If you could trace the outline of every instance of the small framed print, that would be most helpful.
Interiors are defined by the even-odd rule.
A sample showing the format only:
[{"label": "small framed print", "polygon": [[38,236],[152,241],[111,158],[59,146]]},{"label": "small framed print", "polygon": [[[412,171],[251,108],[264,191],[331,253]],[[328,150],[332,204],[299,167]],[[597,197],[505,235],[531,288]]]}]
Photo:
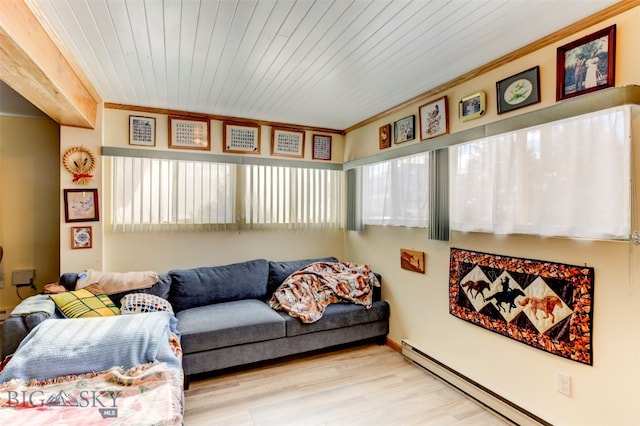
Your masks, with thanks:
[{"label": "small framed print", "polygon": [[383,149],[388,148],[391,146],[392,141],[391,126],[390,124],[382,125],[379,129],[379,149]]},{"label": "small framed print", "polygon": [[406,249],[401,248],[400,251],[401,262],[400,263],[401,268],[407,270],[420,273],[425,273],[425,252]]},{"label": "small framed print", "polygon": [[291,129],[272,127],[272,155],[301,158],[304,158],[304,148],[305,132],[302,130]]},{"label": "small framed print", "polygon": [[92,248],[92,226],[86,226],[84,227],[71,227],[71,233],[72,249],[85,249]]},{"label": "small framed print", "polygon": [[168,116],[169,128],[169,148],[179,149],[210,150],[210,120],[206,118],[190,117]]},{"label": "small framed print", "polygon": [[541,102],[540,91],[540,80],[539,65],[507,78],[496,83],[498,115],[503,113]]},{"label": "small framed print", "polygon": [[616,24],[608,27],[560,47],[557,49],[556,100],[560,100],[615,86],[615,58],[616,36]]},{"label": "small framed print", "polygon": [[467,121],[475,119],[481,117],[485,114],[486,110],[486,95],[484,91],[481,91],[465,97],[460,100],[459,105],[459,115],[460,121]]},{"label": "small framed print", "polygon": [[70,222],[99,221],[98,189],[64,189],[65,222],[70,223]]},{"label": "small framed print", "polygon": [[440,136],[448,133],[449,129],[448,124],[448,102],[446,96],[419,107],[421,140],[425,140]]},{"label": "small framed print", "polygon": [[129,145],[146,146],[155,146],[155,124],[156,126],[155,118],[135,116],[129,115]]},{"label": "small framed print", "polygon": [[260,125],[254,124],[226,122],[224,124],[223,147],[223,152],[229,153],[250,154],[260,154]]},{"label": "small framed print", "polygon": [[415,139],[415,115],[411,115],[400,120],[394,122],[394,139],[396,144],[403,143]]},{"label": "small framed print", "polygon": [[331,149],[332,137],[327,135],[322,135],[314,134],[313,137],[312,158],[322,160],[331,160]]}]

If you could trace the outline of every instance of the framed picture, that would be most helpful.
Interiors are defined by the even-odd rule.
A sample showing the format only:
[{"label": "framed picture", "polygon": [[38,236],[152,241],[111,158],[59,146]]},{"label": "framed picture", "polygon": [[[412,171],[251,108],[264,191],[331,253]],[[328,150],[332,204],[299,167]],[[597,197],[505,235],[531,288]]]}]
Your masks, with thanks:
[{"label": "framed picture", "polygon": [[169,128],[169,148],[180,149],[210,150],[210,120],[206,118],[190,117],[168,116]]},{"label": "framed picture", "polygon": [[421,106],[419,109],[420,121],[420,134],[421,140],[425,140],[446,134],[449,132],[448,121],[448,102],[446,96]]},{"label": "framed picture", "polygon": [[229,153],[252,154],[260,154],[260,125],[252,124],[225,122],[224,124],[223,151]]},{"label": "framed picture", "polygon": [[540,80],[539,65],[507,78],[496,82],[498,115],[504,113],[537,103],[541,102],[540,91]]},{"label": "framed picture", "polygon": [[305,132],[302,130],[291,129],[272,127],[272,140],[271,147],[272,155],[276,155],[283,156],[300,158],[304,158],[304,148]]},{"label": "framed picture", "polygon": [[156,126],[155,118],[135,116],[129,115],[129,145],[148,146],[155,146],[155,124]]},{"label": "framed picture", "polygon": [[64,189],[65,220],[67,223],[72,222],[95,221],[99,221],[99,211],[98,194],[97,189]]},{"label": "framed picture", "polygon": [[425,274],[425,252],[406,249],[401,248],[400,251],[401,264],[401,268],[411,271]]},{"label": "framed picture", "polygon": [[394,122],[394,139],[396,144],[406,142],[415,139],[415,114],[401,119]]},{"label": "framed picture", "polygon": [[379,147],[380,149],[389,148],[391,145],[391,124],[387,124],[382,126],[379,129]]},{"label": "framed picture", "polygon": [[92,248],[92,226],[86,226],[84,227],[71,227],[71,233],[72,249],[85,249]]},{"label": "framed picture", "polygon": [[331,148],[332,136],[314,134],[313,136],[312,159],[331,160]]},{"label": "framed picture", "polygon": [[459,115],[460,121],[467,121],[475,119],[481,117],[485,114],[486,110],[486,95],[484,91],[479,91],[479,92],[472,94],[461,99],[459,103]]},{"label": "framed picture", "polygon": [[614,25],[557,48],[556,101],[615,86],[615,57],[616,35],[616,25]]}]

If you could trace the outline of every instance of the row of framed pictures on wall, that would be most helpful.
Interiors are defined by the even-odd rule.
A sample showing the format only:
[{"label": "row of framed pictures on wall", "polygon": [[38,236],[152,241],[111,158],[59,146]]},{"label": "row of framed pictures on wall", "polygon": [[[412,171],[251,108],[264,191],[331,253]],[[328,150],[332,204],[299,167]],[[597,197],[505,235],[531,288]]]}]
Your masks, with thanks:
[{"label": "row of framed pictures on wall", "polygon": [[[615,50],[616,26],[613,25],[557,48],[556,73],[556,102],[609,87],[615,87]],[[497,112],[501,114],[541,102],[540,87],[540,66],[531,68],[496,82]],[[448,102],[445,96],[419,107],[419,126],[420,140],[426,140],[449,133],[448,118]],[[397,144],[415,139],[415,114],[394,122],[393,129],[390,123],[379,127],[379,149],[389,148],[393,142]],[[483,116],[486,112],[486,94],[482,90],[461,99],[458,104],[458,116],[461,121],[469,121]]]},{"label": "row of framed pictures on wall", "polygon": [[[169,128],[168,148],[179,149],[210,150],[210,118],[204,117],[168,116]],[[223,122],[223,152],[237,154],[260,154],[261,125],[252,123]],[[272,127],[271,154],[277,156],[304,158],[305,131],[301,129]],[[130,115],[129,120],[129,144],[133,145],[150,147],[155,146],[155,118]],[[332,135],[312,134],[312,160],[331,160]]]}]

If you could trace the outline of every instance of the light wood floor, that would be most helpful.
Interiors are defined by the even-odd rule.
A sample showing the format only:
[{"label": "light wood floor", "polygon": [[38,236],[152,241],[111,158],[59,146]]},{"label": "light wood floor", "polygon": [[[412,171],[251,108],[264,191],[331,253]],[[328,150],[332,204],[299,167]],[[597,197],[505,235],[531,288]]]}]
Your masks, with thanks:
[{"label": "light wood floor", "polygon": [[510,424],[435,378],[422,369],[406,361],[401,354],[386,346],[370,344],[301,357],[252,369],[191,381],[190,389],[185,392],[185,426],[212,425],[463,425],[497,426]]}]

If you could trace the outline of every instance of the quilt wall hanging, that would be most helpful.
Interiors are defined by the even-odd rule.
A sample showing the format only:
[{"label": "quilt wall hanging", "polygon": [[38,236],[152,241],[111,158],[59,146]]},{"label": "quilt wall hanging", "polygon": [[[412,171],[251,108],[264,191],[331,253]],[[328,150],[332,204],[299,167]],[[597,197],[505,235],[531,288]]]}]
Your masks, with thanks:
[{"label": "quilt wall hanging", "polygon": [[451,248],[449,279],[449,309],[451,314],[468,322],[544,351],[585,364],[592,365],[592,311],[594,272],[592,267],[571,265],[491,254],[455,248]]}]

